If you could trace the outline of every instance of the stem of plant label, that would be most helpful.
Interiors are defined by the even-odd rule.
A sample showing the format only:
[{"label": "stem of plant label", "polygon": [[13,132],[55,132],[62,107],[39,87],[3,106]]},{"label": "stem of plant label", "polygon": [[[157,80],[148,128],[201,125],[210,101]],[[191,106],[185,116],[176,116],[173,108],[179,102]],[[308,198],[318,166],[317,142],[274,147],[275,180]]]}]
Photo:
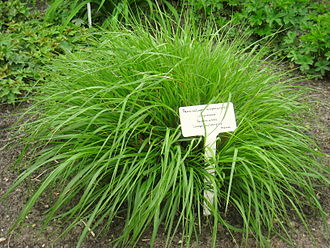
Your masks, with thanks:
[{"label": "stem of plant label", "polygon": [[[206,169],[208,173],[212,174],[213,176],[215,173],[215,165],[213,161],[214,156],[215,158],[216,152],[216,143],[217,133],[211,133],[205,136],[205,152],[206,162],[208,165]],[[211,214],[210,209],[208,206],[207,201],[209,202],[211,206],[214,204],[214,194],[213,190],[209,189],[208,190],[204,190],[204,195],[205,201],[204,199],[203,213],[206,217],[207,216]],[[207,178],[205,178],[205,183],[206,185],[210,185],[213,183]]]}]

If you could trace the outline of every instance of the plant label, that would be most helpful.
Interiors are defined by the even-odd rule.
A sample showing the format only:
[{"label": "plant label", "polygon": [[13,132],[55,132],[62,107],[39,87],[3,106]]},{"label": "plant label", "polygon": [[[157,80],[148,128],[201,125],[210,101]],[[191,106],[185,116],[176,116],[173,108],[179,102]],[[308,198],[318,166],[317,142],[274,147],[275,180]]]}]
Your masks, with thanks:
[{"label": "plant label", "polygon": [[220,133],[234,131],[236,128],[236,123],[234,109],[233,104],[230,102],[226,103],[222,103],[205,105],[199,105],[183,107],[180,107],[179,110],[182,133],[184,137],[199,136],[216,136]]},{"label": "plant label", "polygon": [[[209,162],[216,154],[216,138],[219,133],[234,131],[236,128],[236,121],[233,104],[230,102],[226,103],[223,103],[182,107],[179,108],[179,111],[182,133],[184,137],[201,136],[205,136],[205,155],[208,164],[207,171],[213,175],[215,172],[215,165]],[[207,199],[212,206],[214,202],[214,193],[210,190],[204,190],[204,198]],[[205,201],[203,211],[204,215],[210,215],[210,211]],[[211,184],[210,180],[205,180],[206,184]]]}]

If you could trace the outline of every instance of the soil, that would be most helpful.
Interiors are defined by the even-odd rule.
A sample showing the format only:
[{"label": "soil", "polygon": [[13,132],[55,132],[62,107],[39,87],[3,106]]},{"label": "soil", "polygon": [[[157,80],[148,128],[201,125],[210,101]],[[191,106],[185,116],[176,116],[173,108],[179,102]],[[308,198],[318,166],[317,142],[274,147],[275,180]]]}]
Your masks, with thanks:
[{"label": "soil", "polygon": [[[42,219],[42,214],[48,207],[47,202],[41,203],[32,210],[23,226],[9,233],[10,228],[17,218],[29,194],[31,188],[25,183],[18,187],[10,196],[7,200],[0,202],[0,247],[30,248],[45,247],[68,248],[75,247],[79,234],[83,227],[83,224],[75,229],[70,235],[55,243],[51,242],[50,234],[57,231],[59,223],[54,222],[49,225],[44,232],[39,233],[39,226],[38,222]],[[311,127],[322,150],[328,154],[325,162],[329,167],[330,139],[330,81],[310,81],[306,80],[298,84],[317,90],[308,96],[316,101],[311,111],[315,113],[315,118],[308,120],[306,125]],[[21,105],[16,107],[10,106],[0,106],[0,197],[10,187],[17,177],[19,172],[10,166],[18,156],[19,151],[6,147],[11,133],[10,127],[12,127],[26,105]],[[290,232],[294,242],[294,247],[302,247],[306,248],[317,247],[326,248],[330,247],[330,234],[326,232],[321,218],[317,216],[313,216],[308,219],[308,224],[314,237],[311,237],[300,222],[292,216],[291,222],[294,228]],[[109,232],[95,237],[92,231],[82,247],[97,247],[102,248],[111,247],[109,243],[120,231],[122,227],[121,219],[118,218],[115,228]],[[242,247],[239,234],[233,234],[236,238],[235,241],[229,233],[220,231],[219,239],[217,247]],[[326,222],[328,227],[330,227],[330,188],[322,188],[318,190],[317,194],[324,209],[328,214]],[[190,247],[211,247],[211,232],[206,227],[199,242],[192,243]],[[271,240],[272,247],[280,248],[291,247],[279,238],[274,236]],[[150,234],[148,231],[135,247],[148,247]],[[156,247],[164,247],[164,238],[161,233],[159,237],[156,241]],[[173,247],[181,247],[180,235],[175,236]],[[257,247],[256,242],[251,239],[243,247]]]}]

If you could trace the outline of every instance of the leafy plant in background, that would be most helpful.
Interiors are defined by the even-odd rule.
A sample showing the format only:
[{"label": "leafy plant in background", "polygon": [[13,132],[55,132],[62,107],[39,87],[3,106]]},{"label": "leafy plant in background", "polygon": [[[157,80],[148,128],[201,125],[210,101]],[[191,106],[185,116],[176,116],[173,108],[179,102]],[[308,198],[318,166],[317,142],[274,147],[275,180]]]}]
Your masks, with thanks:
[{"label": "leafy plant in background", "polygon": [[[27,114],[33,119],[25,123],[24,149],[21,158],[26,158],[26,152],[32,157],[15,183],[4,197],[36,172],[44,175],[38,187],[28,201],[16,223],[20,224],[45,192],[56,191],[56,195],[45,215],[43,226],[47,226],[53,219],[61,219],[65,229],[60,237],[82,222],[86,224],[77,243],[79,247],[89,232],[101,226],[107,230],[118,215],[124,217],[124,225],[121,233],[114,242],[121,247],[133,247],[146,229],[152,227],[151,246],[154,242],[161,224],[167,234],[166,246],[170,247],[174,233],[181,231],[184,245],[188,247],[193,239],[197,239],[201,231],[203,197],[203,191],[212,187],[215,195],[215,205],[210,205],[213,229],[213,245],[215,247],[219,224],[230,231],[241,231],[245,241],[251,234],[265,247],[274,233],[290,238],[287,231],[293,212],[306,225],[303,209],[308,207],[325,216],[315,192],[316,186],[329,185],[329,179],[324,174],[330,171],[318,162],[320,154],[300,120],[299,113],[303,114],[307,103],[298,102],[299,95],[305,91],[296,91],[284,72],[277,72],[264,65],[261,53],[255,54],[253,49],[239,49],[243,40],[229,40],[211,27],[202,32],[187,19],[182,27],[164,17],[162,23],[134,24],[126,28],[117,26],[117,30],[102,33],[98,40],[98,46],[85,51],[71,54],[54,64],[51,80],[40,86],[40,94],[33,97],[35,104]],[[238,126],[235,132],[220,135],[217,140],[216,170],[214,175],[207,173],[202,137],[185,138],[181,136],[178,108],[184,106],[223,102],[234,102]],[[242,226],[234,225],[227,216],[227,209],[237,214],[242,220]],[[211,185],[204,185],[205,178],[209,178]]]},{"label": "leafy plant in background", "polygon": [[309,26],[306,27],[306,34],[300,35],[296,32],[288,32],[287,37],[284,38],[283,46],[287,49],[291,48],[291,50],[287,56],[292,61],[300,66],[300,70],[311,74],[319,78],[325,77],[326,73],[330,71],[330,64],[329,60],[330,56],[330,32],[329,28],[330,22],[330,14],[326,12],[326,14],[314,16]]},{"label": "leafy plant in background", "polygon": [[25,4],[18,0],[12,0],[10,1],[1,1],[0,4],[1,17],[0,20],[0,28],[1,32],[5,27],[7,23],[15,21],[23,21],[27,19],[27,18],[32,16]]},{"label": "leafy plant in background", "polygon": [[67,50],[79,49],[86,39],[86,29],[71,25],[65,28],[48,23],[40,20],[42,16],[40,12],[31,10],[23,1],[12,1],[0,2],[0,29],[1,33],[0,46],[0,102],[9,103],[14,103],[21,97],[32,91],[37,83],[44,81],[47,74],[43,73],[42,66],[48,64],[50,60]]},{"label": "leafy plant in background", "polygon": [[263,37],[272,36],[272,42],[268,44],[270,50],[274,51],[280,56],[284,56],[291,60],[294,64],[298,65],[300,70],[310,76],[320,78],[324,77],[329,71],[329,49],[330,45],[329,24],[329,12],[330,4],[323,1],[301,0],[275,0],[271,1],[267,0],[208,0],[206,1],[198,0],[186,2],[195,10],[196,15],[203,19],[214,18],[220,25],[224,25],[228,20],[233,19],[234,23],[243,24],[247,28],[251,30],[254,41]]},{"label": "leafy plant in background", "polygon": [[67,25],[71,21],[77,22],[75,21],[83,22],[87,23],[87,13],[86,4],[91,2],[93,13],[93,21],[99,25],[107,26],[119,19],[124,20],[128,20],[130,11],[135,8],[142,8],[147,9],[153,5],[154,5],[154,1],[148,0],[116,0],[112,1],[108,0],[73,0],[75,1],[67,0],[52,0],[45,17],[47,21],[60,21],[63,25]]}]

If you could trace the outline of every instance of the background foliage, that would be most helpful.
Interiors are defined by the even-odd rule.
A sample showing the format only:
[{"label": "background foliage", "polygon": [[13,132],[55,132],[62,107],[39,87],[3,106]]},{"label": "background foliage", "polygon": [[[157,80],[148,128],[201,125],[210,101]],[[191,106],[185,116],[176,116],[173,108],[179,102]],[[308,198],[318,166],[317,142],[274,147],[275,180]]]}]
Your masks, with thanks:
[{"label": "background foliage", "polygon": [[166,0],[155,1],[149,0],[145,1],[137,0],[120,0],[112,1],[102,0],[86,1],[78,0],[73,1],[63,0],[54,0],[46,15],[47,20],[52,20],[61,19],[65,25],[75,18],[86,20],[86,10],[85,6],[87,2],[91,2],[94,10],[93,17],[97,24],[107,27],[115,20],[128,20],[130,11],[136,12],[139,9],[152,12],[156,4],[165,6],[165,9],[172,11],[176,8],[179,13],[184,8],[192,9],[196,18],[202,20],[213,18],[221,27],[231,19],[235,24],[243,25],[251,31],[254,40],[270,36],[272,36],[272,42],[268,45],[271,52],[276,52],[278,57],[285,57],[290,61],[292,66],[296,64],[300,71],[311,77],[322,78],[326,76],[330,69],[329,55],[330,43],[330,36],[329,25],[330,21],[329,10],[330,4],[326,1],[302,0],[197,0],[166,1]]},{"label": "background foliage", "polygon": [[[139,9],[145,9],[152,8],[156,1],[148,0],[81,0],[53,0],[50,5],[50,8],[48,8],[45,18],[49,21],[56,21],[66,25],[71,21],[75,22],[79,21],[80,22],[87,23],[87,13],[86,4],[91,3],[93,14],[93,22],[100,26],[108,26],[118,20],[124,21],[129,20],[130,12],[135,12]],[[167,2],[165,1],[159,1],[162,2]]]},{"label": "background foliage", "polygon": [[[86,41],[86,28],[87,20],[86,3],[91,1],[94,24],[110,29],[116,21],[127,22],[132,18],[132,13],[138,14],[142,10],[144,15],[153,15],[159,6],[164,10],[177,16],[185,8],[192,12],[194,17],[201,22],[212,19],[221,27],[230,22],[242,26],[251,34],[251,42],[263,38],[268,37],[263,44],[279,58],[285,57],[291,68],[296,67],[308,76],[316,78],[324,78],[329,76],[330,66],[330,28],[329,2],[325,1],[299,0],[287,0],[283,1],[275,0],[194,0],[190,1],[180,0],[161,0],[157,1],[149,0],[145,1],[137,0],[118,0],[114,1],[104,0],[77,0],[29,1],[11,0],[0,2],[0,29],[1,33],[0,48],[0,102],[13,103],[19,98],[32,91],[34,85],[45,80],[45,74],[41,71],[42,66],[48,64],[49,60],[63,53],[65,49],[79,49],[81,44]],[[45,16],[35,7],[43,9],[48,6]],[[235,28],[231,31],[235,33]]]},{"label": "background foliage", "polygon": [[17,0],[5,1],[0,2],[0,30],[1,34],[0,45],[0,102],[11,103],[15,103],[19,97],[22,97],[35,89],[35,85],[46,80],[47,74],[44,73],[43,66],[49,64],[50,60],[61,54],[66,50],[76,50],[82,47],[87,39],[87,30],[72,24],[64,27],[51,23],[42,20],[43,17],[41,12],[32,9],[25,3]]},{"label": "background foliage", "polygon": [[270,36],[272,37],[272,42],[268,44],[269,48],[272,52],[276,52],[278,57],[284,56],[299,67],[300,71],[310,76],[318,78],[324,78],[330,69],[329,65],[330,51],[330,28],[329,30],[330,18],[329,10],[330,4],[326,1],[302,0],[220,0],[195,0],[185,2],[194,9],[196,14],[201,20],[213,17],[219,25],[223,25],[230,19],[237,24],[242,24],[252,32],[252,38],[255,40]]}]

